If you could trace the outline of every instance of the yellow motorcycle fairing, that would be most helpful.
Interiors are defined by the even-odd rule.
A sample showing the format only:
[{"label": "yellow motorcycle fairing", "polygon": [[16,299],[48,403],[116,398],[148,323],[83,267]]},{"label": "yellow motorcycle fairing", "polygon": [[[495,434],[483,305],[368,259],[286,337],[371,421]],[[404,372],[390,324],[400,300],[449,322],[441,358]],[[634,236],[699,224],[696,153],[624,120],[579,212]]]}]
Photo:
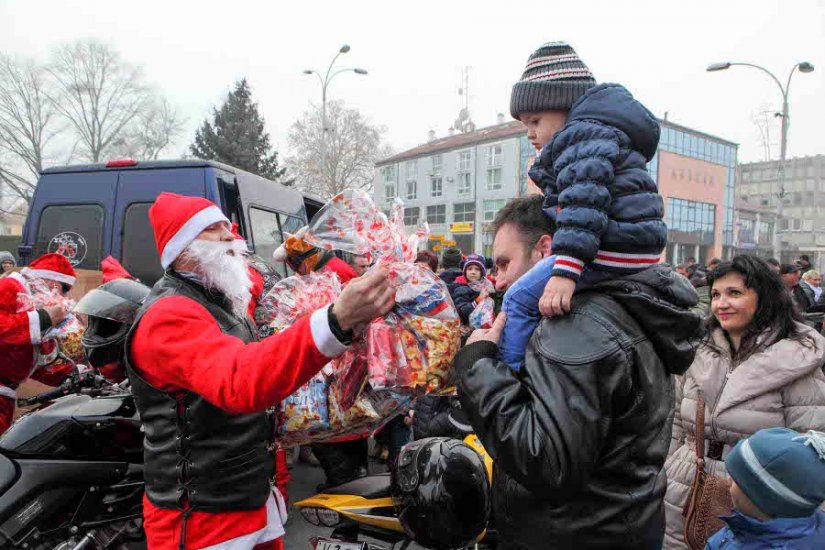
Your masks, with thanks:
[{"label": "yellow motorcycle fairing", "polygon": [[332,494],[320,493],[295,503],[296,507],[301,508],[310,507],[330,509],[357,522],[385,529],[403,533],[403,529],[395,513],[393,499],[388,497],[369,499],[354,495],[342,494]]}]

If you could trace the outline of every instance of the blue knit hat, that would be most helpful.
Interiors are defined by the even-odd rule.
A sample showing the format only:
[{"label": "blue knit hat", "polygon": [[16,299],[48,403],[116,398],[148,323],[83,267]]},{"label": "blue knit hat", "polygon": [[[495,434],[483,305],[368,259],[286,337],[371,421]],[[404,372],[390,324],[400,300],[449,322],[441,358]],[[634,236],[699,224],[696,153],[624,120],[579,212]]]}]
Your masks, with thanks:
[{"label": "blue knit hat", "polygon": [[466,271],[469,266],[474,265],[480,268],[482,274],[482,278],[486,277],[487,273],[486,266],[486,260],[484,256],[477,254],[468,255],[462,267],[462,272],[466,279]]},{"label": "blue knit hat", "polygon": [[811,430],[804,435],[786,428],[771,428],[758,431],[749,438],[739,442],[725,460],[726,470],[746,496],[763,512],[775,517],[806,517],[812,515],[825,500],[825,433]]}]

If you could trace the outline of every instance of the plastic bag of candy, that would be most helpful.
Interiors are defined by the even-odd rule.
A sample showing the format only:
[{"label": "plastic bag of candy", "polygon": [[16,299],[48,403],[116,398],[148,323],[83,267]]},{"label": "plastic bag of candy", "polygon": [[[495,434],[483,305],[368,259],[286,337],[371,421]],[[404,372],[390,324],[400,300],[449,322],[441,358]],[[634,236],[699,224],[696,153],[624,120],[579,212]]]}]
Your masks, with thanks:
[{"label": "plastic bag of candy", "polygon": [[282,436],[294,434],[310,436],[314,434],[329,431],[331,427],[330,422],[328,402],[328,395],[329,381],[320,373],[314,377],[306,384],[300,388],[281,403],[278,430],[278,434]]},{"label": "plastic bag of candy", "polygon": [[491,328],[494,320],[494,303],[493,299],[488,297],[481,301],[469,315],[469,323],[472,328],[477,329],[487,329]]},{"label": "plastic bag of candy", "polygon": [[[368,381],[371,389],[389,389],[409,393],[438,388],[442,381],[448,378],[447,372],[460,342],[460,322],[446,285],[436,274],[414,263],[419,243],[425,240],[428,233],[426,223],[408,236],[403,221],[403,204],[399,199],[393,203],[389,217],[382,213],[369,196],[361,191],[348,190],[335,197],[316,214],[302,237],[314,246],[326,249],[338,249],[360,254],[370,253],[377,258],[376,265],[387,269],[389,279],[396,289],[396,306],[391,314],[370,324],[361,337],[366,343]],[[334,361],[338,372],[347,372],[350,364],[359,373],[363,371],[361,364],[355,360],[356,350]],[[421,321],[409,322],[418,317]]]},{"label": "plastic bag of candy", "polygon": [[262,298],[259,308],[263,310],[261,314],[261,322],[266,322],[278,332],[292,325],[299,319],[331,303],[341,294],[341,284],[335,272],[314,272],[304,276],[290,276],[275,283],[270,291]]},{"label": "plastic bag of candy", "polygon": [[71,366],[83,363],[87,361],[81,342],[85,329],[77,317],[70,312],[61,323],[49,329],[43,336],[43,342],[55,341],[57,345],[52,359],[48,360],[52,354],[40,354],[39,365],[52,365],[57,369],[64,365]]},{"label": "plastic bag of candy", "polygon": [[28,269],[23,269],[20,273],[25,281],[28,292],[18,293],[17,298],[17,313],[28,311],[42,309],[60,304],[64,304],[68,312],[74,307],[75,302],[67,298],[56,290],[51,288],[43,279],[31,275]]}]

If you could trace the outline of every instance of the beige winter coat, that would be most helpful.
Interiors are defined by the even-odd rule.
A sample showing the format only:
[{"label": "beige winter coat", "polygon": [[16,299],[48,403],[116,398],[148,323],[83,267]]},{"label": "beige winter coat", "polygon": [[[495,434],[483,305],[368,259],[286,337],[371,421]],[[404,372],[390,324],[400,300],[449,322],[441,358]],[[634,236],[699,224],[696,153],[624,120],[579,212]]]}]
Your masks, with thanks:
[{"label": "beige winter coat", "polygon": [[[712,334],[712,343],[700,347],[689,370],[676,380],[676,405],[671,448],[665,466],[669,483],[665,497],[666,521],[665,549],[687,549],[683,537],[683,511],[695,473],[695,423],[698,389],[703,389],[706,403],[705,420],[705,438],[724,442],[726,452],[739,441],[764,428],[786,427],[802,432],[812,429],[825,431],[825,379],[822,368],[825,357],[825,338],[809,327],[797,323],[802,339],[783,339],[775,343],[767,335],[756,352],[737,365],[732,361],[730,345],[720,328]],[[708,459],[709,473],[727,477],[723,461]]]}]

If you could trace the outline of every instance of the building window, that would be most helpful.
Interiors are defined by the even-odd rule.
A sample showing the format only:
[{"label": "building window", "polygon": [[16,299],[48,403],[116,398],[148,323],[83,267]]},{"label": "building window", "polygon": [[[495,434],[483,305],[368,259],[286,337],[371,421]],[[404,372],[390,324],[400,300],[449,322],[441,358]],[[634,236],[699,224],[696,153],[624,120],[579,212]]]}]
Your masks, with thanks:
[{"label": "building window", "polygon": [[443,193],[443,182],[441,176],[433,176],[431,179],[431,197],[441,197]]},{"label": "building window", "polygon": [[458,159],[457,162],[457,172],[461,173],[464,172],[470,172],[472,165],[472,151],[466,150],[467,151],[462,151],[457,154]]},{"label": "building window", "polygon": [[471,192],[472,188],[471,173],[460,173],[457,177],[457,192],[458,196],[469,196]]},{"label": "building window", "polygon": [[420,220],[420,207],[408,207],[404,209],[404,223],[409,226],[413,226],[418,224]]},{"label": "building window", "polygon": [[676,198],[670,198],[667,203],[666,222],[670,231],[685,233],[693,233],[698,236],[701,244],[710,244],[714,242],[715,222],[715,216],[716,204],[697,202]]},{"label": "building window", "polygon": [[489,147],[487,153],[487,168],[493,168],[500,167],[502,158],[502,147],[500,144],[496,144]]},{"label": "building window", "polygon": [[432,166],[432,170],[431,175],[436,176],[441,175],[442,171],[442,167],[443,161],[442,155],[435,155],[431,157]]},{"label": "building window", "polygon": [[483,220],[486,222],[490,222],[494,221],[496,213],[502,208],[503,208],[507,200],[501,199],[497,200],[485,200],[483,203]]},{"label": "building window", "polygon": [[385,196],[387,201],[391,201],[395,199],[396,194],[395,193],[395,187],[394,182],[393,184],[389,184],[385,185]]},{"label": "building window", "polygon": [[415,160],[406,162],[406,177],[407,181],[414,181],[417,177],[417,162]]},{"label": "building window", "polygon": [[487,173],[487,190],[498,190],[502,188],[501,168],[488,168]]},{"label": "building window", "polygon": [[453,220],[455,223],[464,222],[475,222],[475,202],[467,202],[465,203],[458,203],[454,204],[453,212],[454,212]]},{"label": "building window", "polygon": [[381,169],[382,175],[383,175],[383,179],[385,183],[395,183],[395,165],[389,165],[391,166],[386,166]]},{"label": "building window", "polygon": [[430,224],[442,224],[446,223],[446,205],[436,205],[432,206],[427,206],[427,222]]},{"label": "building window", "polygon": [[415,200],[417,197],[417,183],[414,179],[413,181],[407,181],[406,186],[406,199],[411,200]]}]

